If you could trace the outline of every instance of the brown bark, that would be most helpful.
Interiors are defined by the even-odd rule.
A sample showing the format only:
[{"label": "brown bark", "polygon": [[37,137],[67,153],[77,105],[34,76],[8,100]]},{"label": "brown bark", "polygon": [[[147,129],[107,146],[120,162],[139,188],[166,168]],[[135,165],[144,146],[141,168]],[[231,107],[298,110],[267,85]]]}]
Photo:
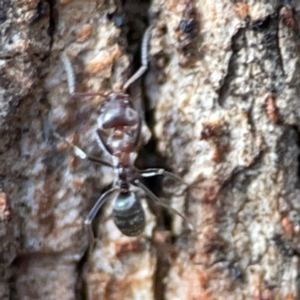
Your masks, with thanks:
[{"label": "brown bark", "polygon": [[153,131],[158,143],[158,150],[166,159],[166,165],[191,185],[187,192],[180,194],[170,187],[172,207],[185,212],[196,229],[190,233],[180,218],[172,216],[171,226],[163,228],[162,211],[152,208],[152,214],[143,199],[143,205],[147,214],[147,224],[143,234],[135,238],[124,237],[112,222],[110,203],[103,208],[95,227],[98,236],[95,248],[89,257],[86,252],[88,241],[83,222],[87,213],[102,192],[114,180],[114,173],[107,167],[98,167],[75,158],[70,148],[53,136],[54,130],[89,153],[110,160],[100,150],[94,138],[100,98],[73,98],[69,96],[65,73],[60,58],[62,51],[67,51],[75,70],[77,91],[98,91],[104,94],[119,89],[133,71],[132,55],[138,48],[138,43],[145,28],[148,6],[140,1],[116,4],[112,1],[53,1],[7,1],[0,2],[0,23],[1,41],[0,56],[1,150],[0,167],[0,240],[1,266],[0,299],[237,299],[299,299],[299,239],[300,217],[298,144],[300,111],[299,100],[300,5],[295,1],[280,3],[276,1],[226,1],[154,0],[149,7],[149,22],[152,26],[148,71],[143,85],[135,84],[131,89],[134,98],[148,98],[153,106],[155,121]]}]

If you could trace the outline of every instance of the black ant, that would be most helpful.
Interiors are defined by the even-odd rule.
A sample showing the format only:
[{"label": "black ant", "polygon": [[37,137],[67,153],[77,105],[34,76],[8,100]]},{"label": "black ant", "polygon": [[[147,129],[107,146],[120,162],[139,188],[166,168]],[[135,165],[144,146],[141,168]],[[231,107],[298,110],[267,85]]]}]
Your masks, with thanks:
[{"label": "black ant", "polygon": [[103,96],[104,98],[100,108],[99,118],[97,119],[98,125],[96,132],[99,144],[111,157],[112,163],[107,162],[97,158],[88,155],[78,147],[66,141],[74,150],[75,154],[82,159],[86,159],[92,162],[110,167],[114,169],[116,174],[114,183],[111,189],[102,194],[87,216],[85,223],[89,228],[92,239],[94,238],[91,227],[91,223],[104,203],[109,199],[113,199],[113,219],[115,224],[124,235],[131,236],[137,236],[143,231],[145,224],[145,215],[140,200],[135,192],[131,191],[130,186],[132,185],[140,188],[154,201],[160,205],[170,210],[182,218],[192,227],[187,221],[186,217],[179,212],[163,202],[139,180],[143,177],[150,177],[158,175],[165,175],[182,182],[182,180],[174,174],[159,168],[152,168],[144,170],[138,170],[134,165],[141,138],[142,114],[134,108],[133,104],[129,99],[129,95],[125,93],[126,89],[147,70],[148,58],[148,45],[150,34],[150,28],[148,28],[144,35],[142,43],[141,67],[124,85],[121,92],[113,92],[105,95],[95,92],[79,93],[75,92],[75,87],[74,72],[69,59],[64,53],[62,59],[67,75],[68,84],[70,96]]}]

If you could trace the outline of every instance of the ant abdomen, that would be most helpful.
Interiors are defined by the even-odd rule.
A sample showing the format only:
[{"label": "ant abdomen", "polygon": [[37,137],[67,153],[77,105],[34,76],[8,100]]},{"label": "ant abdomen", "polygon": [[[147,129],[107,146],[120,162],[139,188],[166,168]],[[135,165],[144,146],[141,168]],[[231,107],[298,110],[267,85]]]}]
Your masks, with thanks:
[{"label": "ant abdomen", "polygon": [[115,224],[118,228],[124,235],[132,237],[140,234],[143,230],[145,226],[145,216],[144,211],[142,207],[140,199],[138,199],[135,193],[130,191],[126,191],[118,194],[114,200],[113,207],[113,219]]}]

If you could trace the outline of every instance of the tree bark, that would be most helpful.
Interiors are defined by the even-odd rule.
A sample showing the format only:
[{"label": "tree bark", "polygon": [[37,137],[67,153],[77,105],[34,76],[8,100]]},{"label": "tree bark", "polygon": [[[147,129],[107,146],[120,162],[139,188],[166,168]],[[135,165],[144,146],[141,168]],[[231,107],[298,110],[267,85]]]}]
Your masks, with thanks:
[{"label": "tree bark", "polygon": [[[171,299],[299,299],[299,233],[300,227],[299,156],[300,16],[300,4],[296,1],[229,1],[155,0],[150,3],[139,1],[53,1],[6,1],[0,2],[0,27],[1,37],[0,60],[0,139],[0,242],[1,266],[0,299],[141,299],[154,300]],[[99,167],[75,157],[71,148],[56,137],[55,132],[90,153],[108,161],[110,157],[100,150],[95,139],[101,97],[74,98],[69,96],[65,72],[60,57],[64,50],[70,58],[75,71],[76,91],[94,91],[106,94],[119,89],[135,70],[134,53],[138,58],[139,44],[148,22],[151,27],[149,68],[144,80],[133,84],[129,92],[134,102],[150,100],[154,117],[150,130],[157,145],[157,150],[165,159],[165,166],[189,184],[187,189],[177,183],[166,189],[172,206],[186,215],[195,228],[191,232],[182,220],[146,202],[142,193],[137,191],[146,212],[147,223],[143,234],[132,239],[119,233],[111,217],[112,209],[110,202],[102,209],[94,227],[97,236],[95,248],[88,254],[88,234],[84,227],[84,219],[96,200],[114,181],[114,172],[106,167]],[[144,126],[143,135],[147,141],[147,130]],[[145,158],[141,155],[139,159],[146,166]]]}]

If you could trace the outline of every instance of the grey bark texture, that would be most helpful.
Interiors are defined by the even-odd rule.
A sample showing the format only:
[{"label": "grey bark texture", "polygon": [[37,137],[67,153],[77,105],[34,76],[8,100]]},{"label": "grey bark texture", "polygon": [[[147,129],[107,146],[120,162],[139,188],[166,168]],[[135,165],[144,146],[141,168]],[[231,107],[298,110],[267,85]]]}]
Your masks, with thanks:
[{"label": "grey bark texture", "polygon": [[[172,300],[217,299],[286,300],[299,299],[300,209],[299,176],[300,65],[300,5],[298,1],[167,0],[140,1],[68,0],[53,1],[33,0],[1,0],[0,6],[0,299],[47,299]],[[122,235],[112,222],[110,201],[101,211],[94,227],[97,237],[95,248],[87,254],[88,236],[83,224],[87,213],[101,194],[114,181],[114,172],[106,167],[99,167],[75,157],[71,148],[55,136],[54,131],[88,152],[110,162],[109,157],[99,149],[95,139],[96,120],[102,97],[73,98],[69,96],[65,72],[60,57],[64,50],[70,58],[75,72],[77,92],[95,91],[105,94],[119,89],[134,71],[133,53],[138,54],[140,38],[148,25],[152,25],[149,56],[149,68],[144,80],[133,84],[129,90],[134,102],[149,100],[154,116],[152,134],[157,143],[157,150],[165,159],[165,165],[189,184],[188,189],[177,183],[166,187],[171,206],[186,214],[195,229],[189,232],[183,220],[145,202],[145,195],[138,191],[148,220],[143,235],[133,238]],[[143,140],[148,140],[146,124],[143,130]]]}]

